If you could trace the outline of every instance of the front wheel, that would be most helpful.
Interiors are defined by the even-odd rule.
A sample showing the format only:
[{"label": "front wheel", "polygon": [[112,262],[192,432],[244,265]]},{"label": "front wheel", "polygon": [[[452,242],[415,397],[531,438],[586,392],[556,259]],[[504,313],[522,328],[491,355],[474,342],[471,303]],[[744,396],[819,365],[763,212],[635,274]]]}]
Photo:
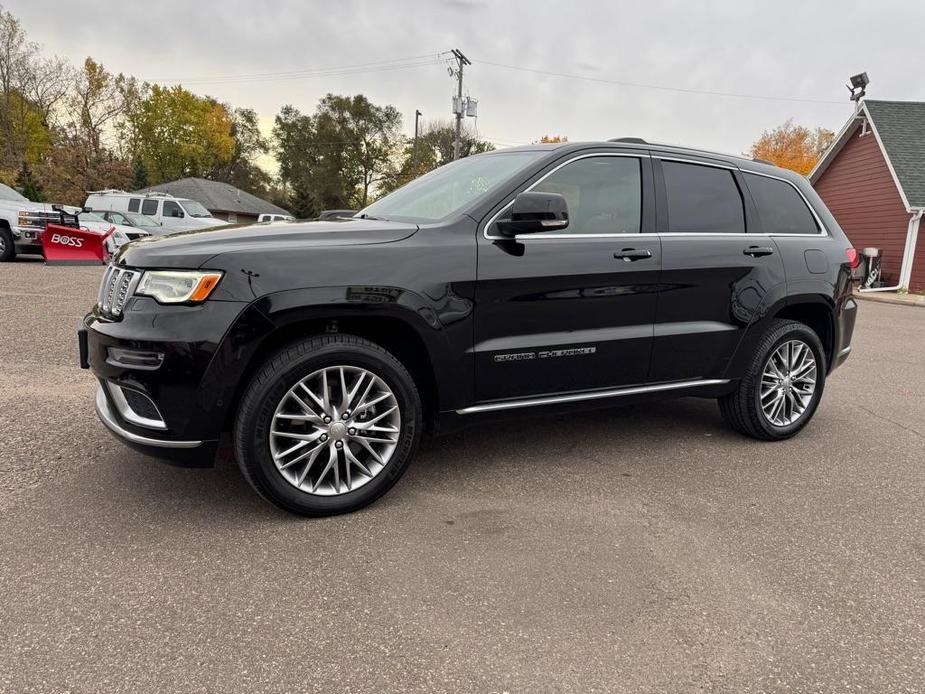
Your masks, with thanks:
[{"label": "front wheel", "polygon": [[15,248],[13,238],[11,232],[6,228],[0,225],[0,262],[8,261],[15,258]]},{"label": "front wheel", "polygon": [[235,454],[246,479],[262,497],[285,509],[302,515],[321,516],[349,512],[365,506],[384,494],[406,470],[419,439],[422,426],[422,406],[415,383],[403,365],[383,348],[359,337],[338,334],[315,337],[290,345],[270,357],[252,379],[238,409],[234,430]]},{"label": "front wheel", "polygon": [[822,395],[827,371],[824,350],[816,333],[804,324],[787,320],[776,320],[770,325],[736,391],[719,399],[720,410],[728,424],[741,433],[761,440],[778,440],[792,437],[806,425],[814,414]]}]

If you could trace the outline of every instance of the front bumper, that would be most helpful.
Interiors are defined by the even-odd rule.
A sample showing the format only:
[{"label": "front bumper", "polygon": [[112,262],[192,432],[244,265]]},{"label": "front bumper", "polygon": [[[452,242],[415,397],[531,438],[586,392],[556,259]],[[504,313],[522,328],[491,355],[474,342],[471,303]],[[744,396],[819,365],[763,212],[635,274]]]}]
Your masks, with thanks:
[{"label": "front bumper", "polygon": [[[187,465],[210,465],[227,420],[228,412],[237,392],[253,335],[241,332],[241,314],[246,312],[246,303],[210,301],[198,306],[164,307],[146,297],[135,297],[127,300],[121,320],[109,320],[95,311],[86,315],[78,329],[78,341],[81,366],[90,369],[100,383],[96,398],[96,410],[103,424],[125,444],[146,454]],[[126,356],[156,357],[152,361],[132,363]]]},{"label": "front bumper", "polygon": [[130,443],[152,448],[185,449],[197,448],[203,445],[203,441],[197,440],[166,440],[143,436],[132,432],[120,425],[114,412],[107,398],[104,387],[101,383],[97,391],[95,405],[97,414],[104,425],[116,436]]}]

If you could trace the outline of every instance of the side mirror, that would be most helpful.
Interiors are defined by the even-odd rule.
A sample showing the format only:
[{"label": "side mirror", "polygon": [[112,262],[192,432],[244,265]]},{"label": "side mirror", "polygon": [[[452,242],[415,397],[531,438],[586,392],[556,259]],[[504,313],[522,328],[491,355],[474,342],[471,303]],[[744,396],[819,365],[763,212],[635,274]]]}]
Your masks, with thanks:
[{"label": "side mirror", "polygon": [[519,234],[526,234],[566,229],[569,224],[569,219],[567,202],[561,194],[537,192],[524,192],[515,197],[509,219],[497,220],[496,225],[498,230],[503,236],[513,237]]}]

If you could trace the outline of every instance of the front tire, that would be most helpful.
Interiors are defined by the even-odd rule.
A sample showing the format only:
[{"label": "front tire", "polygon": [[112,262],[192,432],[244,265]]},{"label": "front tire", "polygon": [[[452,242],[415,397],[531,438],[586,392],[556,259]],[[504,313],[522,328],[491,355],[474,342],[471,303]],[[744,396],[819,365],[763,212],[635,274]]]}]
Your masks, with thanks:
[{"label": "front tire", "polygon": [[773,321],[767,330],[735,391],[719,399],[720,410],[727,423],[734,429],[748,436],[762,440],[779,440],[792,437],[808,424],[816,411],[824,389],[827,367],[823,346],[815,332],[804,324],[794,321],[777,319]]},{"label": "front tire", "polygon": [[313,337],[290,345],[273,354],[252,377],[239,406],[234,427],[234,444],[237,461],[246,479],[261,496],[287,511],[310,516],[324,516],[350,512],[368,505],[385,493],[405,472],[419,441],[422,428],[422,408],[419,393],[409,372],[393,355],[368,340],[350,335],[337,334]]}]

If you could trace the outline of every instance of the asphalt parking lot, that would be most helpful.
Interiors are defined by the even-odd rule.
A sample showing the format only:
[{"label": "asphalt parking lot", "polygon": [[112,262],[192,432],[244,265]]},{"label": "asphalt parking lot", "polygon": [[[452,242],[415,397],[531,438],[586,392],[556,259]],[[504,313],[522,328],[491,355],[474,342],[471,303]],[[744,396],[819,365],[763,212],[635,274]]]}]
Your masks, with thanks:
[{"label": "asphalt parking lot", "polygon": [[101,268],[50,268],[34,261],[0,265],[0,691],[9,693],[149,691],[232,692],[339,691],[923,692],[925,680],[925,309],[863,302],[850,360],[832,376],[816,418],[797,439],[779,444],[754,443],[725,429],[714,403],[690,399],[570,416],[498,424],[427,442],[405,478],[379,504],[350,516],[308,521],[279,512],[254,495],[229,459],[210,470],[177,470],[132,453],[107,434],[93,413],[94,380],[76,365],[75,325],[96,294]]}]

